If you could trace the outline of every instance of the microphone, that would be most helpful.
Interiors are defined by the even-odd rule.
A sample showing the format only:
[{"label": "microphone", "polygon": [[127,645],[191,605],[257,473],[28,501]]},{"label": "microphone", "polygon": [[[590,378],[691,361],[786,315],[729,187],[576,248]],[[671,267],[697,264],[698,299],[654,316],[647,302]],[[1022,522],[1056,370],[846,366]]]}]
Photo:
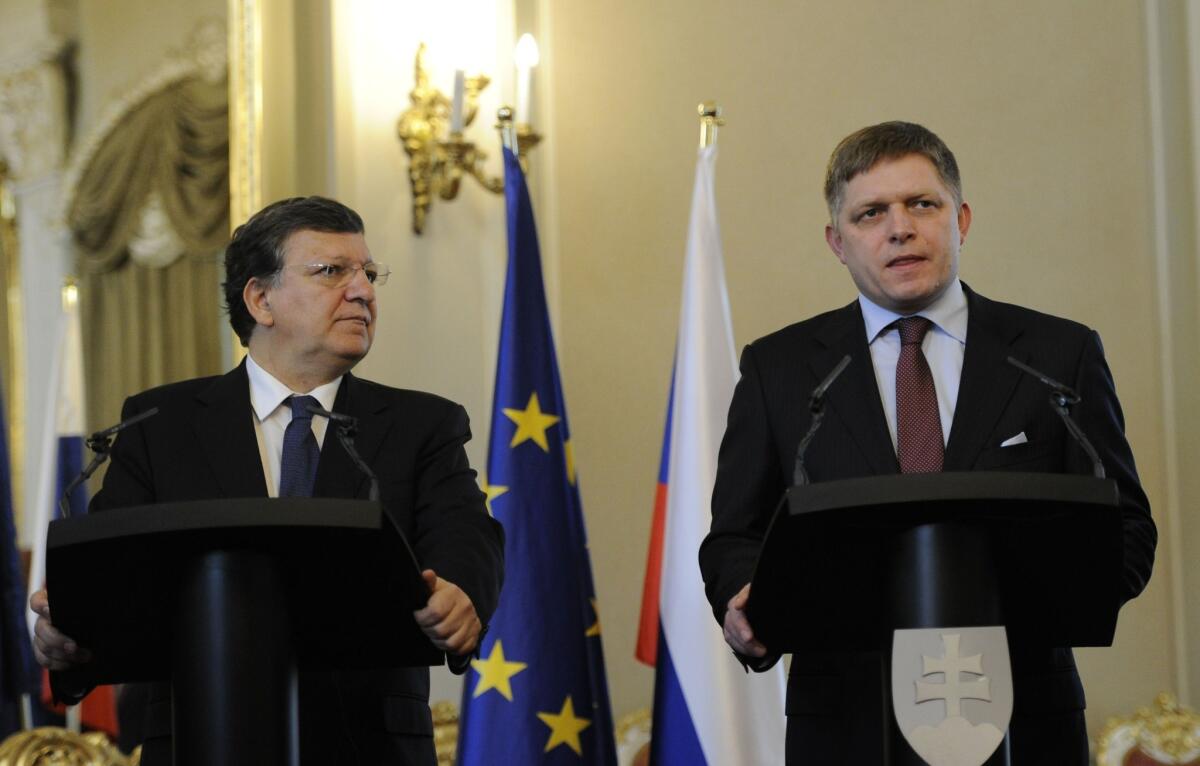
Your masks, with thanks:
[{"label": "microphone", "polygon": [[1077,423],[1070,417],[1070,408],[1081,401],[1081,397],[1072,389],[1009,355],[1006,360],[1016,368],[1034,377],[1051,389],[1050,404],[1062,420],[1068,431],[1093,463],[1093,473],[1096,478],[1105,478],[1106,473],[1100,457]]},{"label": "microphone", "polygon": [[812,418],[807,432],[798,444],[795,461],[794,476],[794,485],[803,485],[811,483],[804,466],[804,455],[822,422],[824,415],[824,396],[832,384],[850,363],[851,356],[846,354],[833,369],[812,392],[809,398],[809,409],[812,414]]},{"label": "microphone", "polygon": [[157,414],[160,409],[156,406],[106,429],[91,434],[85,441],[88,448],[95,453],[90,463],[67,485],[59,499],[59,507],[62,518],[69,518],[71,514],[69,499],[72,492],[81,484],[90,478],[93,474],[109,457],[112,441],[116,434]]},{"label": "microphone", "polygon": [[315,415],[324,417],[335,426],[335,432],[339,441],[358,470],[369,479],[369,492],[368,499],[372,501],[379,501],[379,484],[377,476],[361,457],[354,445],[354,439],[357,433],[358,419],[353,416],[326,410],[316,405],[309,405],[308,410]]}]

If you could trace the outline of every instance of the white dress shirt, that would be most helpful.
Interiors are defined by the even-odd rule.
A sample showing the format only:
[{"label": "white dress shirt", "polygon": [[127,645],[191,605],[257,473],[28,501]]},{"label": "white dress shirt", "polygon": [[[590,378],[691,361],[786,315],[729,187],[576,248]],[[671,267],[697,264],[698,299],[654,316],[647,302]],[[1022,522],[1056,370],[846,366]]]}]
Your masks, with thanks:
[{"label": "white dress shirt", "polygon": [[[960,382],[968,324],[968,305],[960,281],[956,279],[934,303],[914,315],[928,318],[933,324],[923,339],[922,350],[930,367],[937,395],[944,444],[949,438]],[[860,293],[859,298],[876,380],[894,449],[897,445],[896,389],[896,369],[901,346],[898,328],[888,326],[904,316],[878,306]]]},{"label": "white dress shirt", "polygon": [[[278,497],[284,433],[292,418],[291,406],[284,403],[288,397],[309,395],[315,397],[323,409],[332,410],[338,389],[342,380],[341,376],[308,392],[294,392],[256,363],[248,353],[246,363],[255,432],[269,497]],[[322,446],[328,423],[324,417],[314,416],[312,420],[312,428],[319,450]]]}]

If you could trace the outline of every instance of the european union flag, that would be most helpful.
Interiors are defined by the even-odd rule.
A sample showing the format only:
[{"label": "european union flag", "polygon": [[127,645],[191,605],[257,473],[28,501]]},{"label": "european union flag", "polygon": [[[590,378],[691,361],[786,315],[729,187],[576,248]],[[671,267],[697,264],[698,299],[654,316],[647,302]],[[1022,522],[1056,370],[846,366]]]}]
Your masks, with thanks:
[{"label": "european union flag", "polygon": [[487,473],[484,483],[490,509],[506,530],[506,576],[498,609],[464,683],[458,755],[461,766],[491,766],[495,764],[589,764],[612,766],[616,763],[613,729],[590,563],[564,402],[547,308],[533,213],[523,173],[512,151],[504,149],[509,258],[499,347]]},{"label": "european union flag", "polygon": [[26,615],[26,584],[24,571],[18,554],[12,500],[11,476],[8,455],[6,423],[0,406],[0,584],[0,696],[0,740],[19,728],[20,697],[26,694],[36,696],[40,690],[40,671],[34,659]]}]

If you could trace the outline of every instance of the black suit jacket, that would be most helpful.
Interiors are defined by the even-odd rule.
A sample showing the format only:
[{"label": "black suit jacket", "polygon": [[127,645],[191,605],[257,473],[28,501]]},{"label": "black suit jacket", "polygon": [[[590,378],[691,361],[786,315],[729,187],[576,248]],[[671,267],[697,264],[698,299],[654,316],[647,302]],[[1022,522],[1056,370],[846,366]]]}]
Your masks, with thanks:
[{"label": "black suit jacket", "polygon": [[[358,417],[356,447],[380,479],[380,496],[386,510],[404,531],[420,564],[462,588],[471,599],[485,626],[496,606],[503,573],[503,531],[489,515],[462,446],[470,437],[468,417],[461,406],[427,393],[390,388],[346,374],[338,391],[333,410]],[[160,413],[118,436],[103,486],[91,502],[91,511],[161,502],[268,496],[253,423],[245,362],[224,376],[196,379],[156,388],[127,399],[122,412],[123,420],[157,405]],[[434,764],[428,670],[423,668],[344,672],[300,672],[301,763],[305,764]],[[322,445],[313,494],[319,497],[367,498],[368,484],[331,432]],[[170,764],[170,695],[166,684],[150,689],[145,726],[144,766]],[[371,637],[363,636],[364,647],[373,647]],[[355,629],[350,615],[346,630]]]},{"label": "black suit jacket", "polygon": [[[875,379],[861,310],[857,301],[759,339],[745,348],[720,453],[712,504],[712,529],[701,547],[700,561],[708,596],[718,622],[723,620],[727,602],[749,581],[773,509],[790,482],[797,443],[810,423],[806,397],[846,353],[853,361],[827,393],[826,420],[807,452],[807,467],[813,482],[900,472]],[[968,329],[958,397],[943,464],[946,471],[993,470],[1091,474],[1091,464],[1048,404],[1048,389],[1006,362],[1010,355],[1075,388],[1082,398],[1073,413],[1119,487],[1123,517],[1125,562],[1121,593],[1114,594],[1122,603],[1142,591],[1150,575],[1157,535],[1124,432],[1123,417],[1097,333],[1080,324],[985,298],[964,287],[968,302]],[[849,653],[793,656],[788,686],[787,713],[791,717],[810,715],[854,717],[882,705],[879,658]],[[1083,710],[1083,692],[1069,648],[1015,645],[1011,649],[1014,678],[1014,747],[1020,716]],[[1023,431],[1029,442],[1001,448],[1000,444]]]}]

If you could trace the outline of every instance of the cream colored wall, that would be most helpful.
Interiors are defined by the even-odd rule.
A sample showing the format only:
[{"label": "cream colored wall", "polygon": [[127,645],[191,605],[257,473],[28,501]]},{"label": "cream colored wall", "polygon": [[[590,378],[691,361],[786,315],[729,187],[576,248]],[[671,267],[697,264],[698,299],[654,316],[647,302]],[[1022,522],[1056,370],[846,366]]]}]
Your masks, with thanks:
[{"label": "cream colored wall", "polygon": [[[825,214],[820,191],[825,162],[836,140],[862,125],[890,119],[918,120],[936,130],[956,151],[976,217],[962,259],[962,277],[982,293],[1087,322],[1103,335],[1146,490],[1156,504],[1164,495],[1164,452],[1155,266],[1152,253],[1146,56],[1141,5],[1133,3],[968,1],[821,3],[618,0],[548,5],[555,86],[547,98],[555,131],[557,236],[561,253],[561,354],[604,624],[614,710],[623,711],[650,702],[653,674],[632,661],[632,653],[677,316],[684,238],[697,131],[695,103],[714,97],[726,108],[717,183],[735,335],[740,345],[792,321],[851,301],[854,287],[823,241]],[[1148,592],[1124,609],[1114,648],[1079,651],[1093,731],[1109,716],[1148,702],[1159,689],[1175,688],[1167,549],[1164,545]]]},{"label": "cream colored wall", "polygon": [[[863,124],[894,118],[918,120],[938,131],[957,151],[976,218],[963,257],[962,276],[983,293],[1080,319],[1101,331],[1129,421],[1129,433],[1165,539],[1148,592],[1125,609],[1114,648],[1080,652],[1092,727],[1177,685],[1178,647],[1194,645],[1195,609],[1173,622],[1170,606],[1189,603],[1178,589],[1198,576],[1184,561],[1171,562],[1163,509],[1175,503],[1178,534],[1198,544],[1196,512],[1188,503],[1186,439],[1164,439],[1187,396],[1163,387],[1162,358],[1195,333],[1195,287],[1161,303],[1155,271],[1195,278],[1185,251],[1154,258],[1146,29],[1140,3],[1088,1],[988,3],[981,0],[784,4],[767,0],[553,3],[546,0],[465,0],[421,6],[372,0],[267,2],[284,19],[266,35],[293,48],[282,56],[282,110],[295,116],[294,130],[277,134],[301,149],[276,155],[271,195],[322,192],[339,197],[365,214],[372,253],[397,273],[383,292],[377,346],[359,372],[390,384],[435,390],[464,403],[475,418],[472,463],[483,466],[505,256],[502,201],[468,183],[455,204],[435,203],[425,237],[411,236],[405,158],[393,130],[412,83],[412,56],[420,38],[430,43],[435,82],[447,89],[455,64],[496,76],[469,137],[494,147],[490,116],[512,87],[510,47],[515,27],[536,26],[544,49],[537,108],[548,139],[534,156],[534,188],[601,605],[614,711],[649,705],[654,677],[631,657],[673,345],[696,133],[695,102],[714,97],[727,109],[717,181],[735,333],[739,343],[852,298],[850,281],[823,244],[820,181],[829,150],[840,137]],[[78,128],[85,133],[108,102],[141,79],[203,17],[224,17],[224,1],[146,3],[135,0],[81,1]],[[1165,340],[1158,314],[1164,305],[1173,333]],[[434,695],[454,698],[453,681]]]},{"label": "cream colored wall", "polygon": [[79,5],[79,45],[77,59],[79,83],[76,127],[78,136],[84,139],[102,116],[106,107],[123,96],[145,78],[154,72],[169,54],[184,50],[190,34],[200,22],[206,19],[224,20],[226,13],[226,0],[173,0],[150,2],[139,0],[80,0]]},{"label": "cream colored wall", "polygon": [[[413,236],[407,157],[396,135],[396,121],[409,103],[415,53],[420,42],[427,42],[431,82],[449,94],[456,66],[490,75],[494,81],[482,94],[477,118],[464,134],[491,155],[486,169],[494,177],[502,172],[494,117],[504,95],[511,101],[511,4],[500,0],[464,0],[421,7],[382,0],[331,3],[331,121],[326,154],[302,158],[298,173],[303,177],[310,162],[328,163],[328,193],[362,213],[373,258],[392,268],[390,282],[379,291],[379,315],[374,348],[355,373],[390,385],[432,391],[462,403],[471,415],[475,438],[466,446],[471,464],[484,472],[506,255],[503,199],[465,178],[455,202],[434,201],[423,237]],[[444,672],[434,674],[432,698],[459,701],[461,679]]]},{"label": "cream colored wall", "polygon": [[1148,88],[1153,177],[1154,245],[1159,290],[1160,346],[1165,456],[1166,502],[1158,505],[1160,524],[1165,521],[1173,597],[1171,606],[1176,643],[1180,648],[1178,669],[1183,697],[1194,705],[1200,694],[1200,619],[1200,602],[1193,595],[1200,586],[1200,567],[1189,553],[1200,545],[1200,474],[1194,470],[1194,456],[1200,453],[1200,401],[1192,385],[1200,376],[1200,221],[1196,216],[1200,160],[1200,56],[1195,54],[1200,43],[1200,0],[1183,3],[1150,3],[1145,5],[1149,69]]},{"label": "cream colored wall", "polygon": [[[977,217],[963,259],[963,277],[984,293],[1086,321],[1104,335],[1146,486],[1154,501],[1164,494],[1156,287],[1151,253],[1145,51],[1139,5],[1042,4],[922,3],[899,13],[892,4],[857,5],[852,19],[839,7],[743,3],[735,10],[711,0],[702,3],[516,4],[544,32],[540,111],[549,141],[534,157],[541,226],[567,397],[572,416],[601,607],[614,708],[618,713],[649,704],[653,674],[631,658],[677,312],[683,238],[694,157],[696,101],[717,97],[727,110],[718,180],[736,335],[740,343],[853,297],[850,282],[823,244],[820,181],[829,150],[839,137],[863,124],[896,117],[922,121],[941,133],[957,151]],[[419,39],[449,45],[446,18],[403,16],[390,4],[334,3],[331,10],[332,60],[328,151],[297,158],[297,176],[322,177],[314,162],[329,169],[326,189],[364,213],[373,252],[397,272],[383,294],[377,347],[359,371],[388,383],[436,390],[466,404],[476,420],[471,460],[482,467],[504,260],[500,201],[469,185],[455,204],[435,203],[425,237],[410,235],[406,162],[393,130],[411,83],[411,57]],[[1152,586],[1124,612],[1115,648],[1080,652],[1093,726],[1175,684],[1165,546]],[[478,21],[466,30],[479,69],[499,75],[481,110],[487,116],[511,89],[506,41],[513,39],[508,4],[467,3],[447,12]],[[300,42],[325,33],[300,24],[294,33]],[[443,89],[452,67],[432,57]],[[483,117],[471,137],[492,140]]]}]

